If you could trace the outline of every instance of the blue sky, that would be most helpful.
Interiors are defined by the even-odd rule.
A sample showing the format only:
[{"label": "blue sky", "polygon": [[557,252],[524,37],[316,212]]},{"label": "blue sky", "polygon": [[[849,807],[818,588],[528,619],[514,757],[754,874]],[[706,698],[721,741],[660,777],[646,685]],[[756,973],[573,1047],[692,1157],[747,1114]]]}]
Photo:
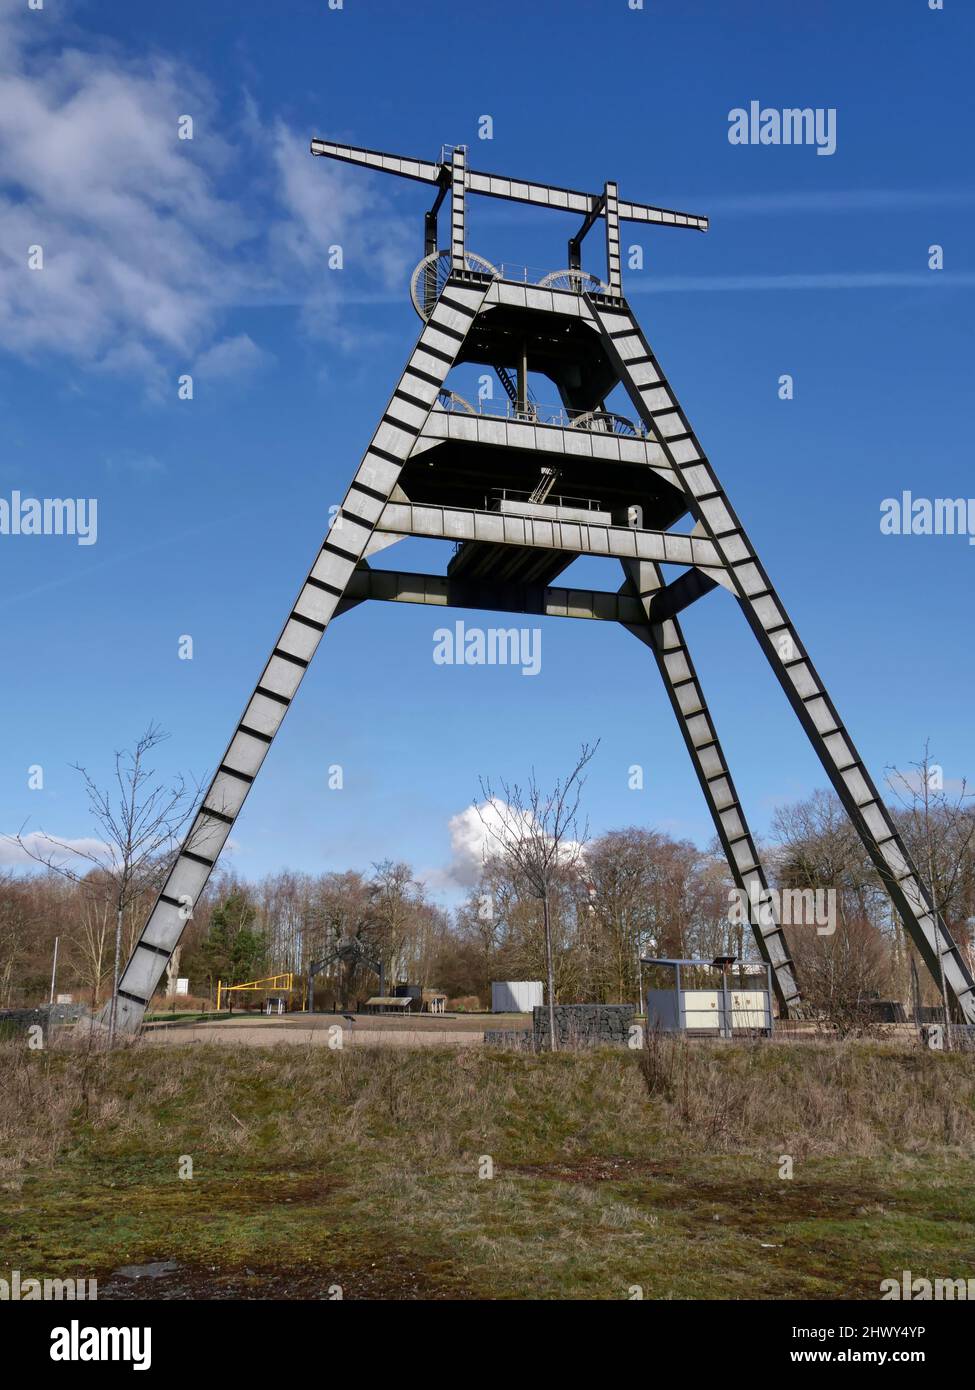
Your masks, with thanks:
[{"label": "blue sky", "polygon": [[[709,234],[625,227],[623,244],[644,247],[644,271],[623,271],[626,292],[874,776],[919,756],[926,737],[950,780],[973,772],[971,598],[975,552],[964,537],[881,536],[880,503],[887,496],[968,497],[972,488],[970,421],[973,289],[970,62],[975,21],[958,0],[933,13],[925,0],[787,5],[651,0],[636,13],[623,0],[460,7],[437,0],[284,3],[46,4],[40,12],[6,0],[0,21],[0,495],[97,497],[98,541],[0,535],[3,725],[0,747],[0,825],[80,838],[92,833],[72,761],[105,778],[113,754],[155,719],[171,733],[158,767],[202,776],[215,765],[418,331],[406,286],[422,250],[423,187],[310,158],[313,134],[431,160],[444,142],[469,144],[471,166],[594,191],[615,178],[623,197],[710,215]],[[610,625],[542,620],[542,672],[435,666],[431,655],[441,610],[367,604],[331,627],[234,832],[233,867],[250,877],[285,865],[316,872],[405,857],[450,899],[466,863],[449,830],[486,776],[557,775],[585,740],[602,739],[585,795],[592,831],[644,823],[707,843],[711,825],[648,651]],[[685,628],[753,829],[763,834],[774,806],[826,782],[730,595],[717,591],[686,614]],[[560,268],[573,219],[477,198],[467,244],[492,260]],[[731,145],[727,113],[749,105],[836,108],[837,149]],[[445,547],[406,540],[375,563],[443,572]],[[579,582],[616,589],[621,577],[607,561],[576,565]],[[44,246],[44,271],[26,270],[27,246]],[[194,374],[194,400],[177,400],[177,377]],[[344,270],[327,270],[327,246],[343,245]],[[795,377],[795,400],[778,399],[780,374]],[[626,787],[632,763],[645,767],[643,792]],[[177,119],[193,116],[194,140],[176,140]],[[328,790],[327,768],[343,765],[345,788]],[[44,790],[27,790],[31,764],[44,767]],[[930,245],[944,246],[944,270],[928,270]],[[194,637],[194,660],[177,659],[182,634]],[[493,140],[477,139],[483,114],[493,117]],[[600,270],[597,234],[586,254]]]}]

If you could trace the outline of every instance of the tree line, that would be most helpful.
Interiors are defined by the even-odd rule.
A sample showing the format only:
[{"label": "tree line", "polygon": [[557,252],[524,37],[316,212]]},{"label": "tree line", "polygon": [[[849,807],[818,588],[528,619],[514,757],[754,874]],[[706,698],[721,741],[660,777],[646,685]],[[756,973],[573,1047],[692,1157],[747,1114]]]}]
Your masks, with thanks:
[{"label": "tree line", "polygon": [[[386,980],[442,990],[460,1007],[490,1008],[492,980],[551,980],[558,1002],[639,1003],[645,983],[641,956],[758,959],[749,928],[729,907],[734,883],[716,843],[704,848],[656,829],[631,825],[590,838],[574,826],[581,770],[594,750],[585,748],[574,772],[546,799],[532,780],[526,792],[503,783],[498,797],[486,786],[481,812],[489,831],[480,878],[452,910],[437,903],[409,865],[391,858],[362,869],[313,874],[284,870],[249,883],[232,870],[215,873],[197,905],[167,975],[188,978],[191,998],[213,1001],[217,987],[289,971],[304,978],[310,962],[328,958],[341,943],[357,942],[366,958],[383,962]],[[118,763],[122,837],[142,825],[151,852],[125,864],[125,847],[66,867],[50,854],[34,852],[34,864],[0,871],[0,1008],[43,1002],[49,994],[55,937],[59,942],[57,990],[94,1005],[112,994],[117,933],[122,961],[128,957],[171,861],[174,840],[187,817],[180,783],[178,799],[155,783],[144,761],[152,740],[135,761]],[[808,1008],[836,1021],[854,1023],[872,999],[935,1004],[939,998],[854,829],[831,791],[777,809],[762,857],[773,887],[834,891],[837,930],[823,935],[812,925],[792,926],[788,936]],[[972,964],[975,920],[975,817],[966,792],[945,793],[926,755],[912,774],[891,777],[893,814],[947,924]],[[316,978],[317,1006],[348,1008],[377,991],[377,980],[362,961],[333,959]],[[164,809],[174,822],[138,814],[126,767],[152,810]],[[110,846],[99,810],[108,804],[95,798],[95,821]]]}]

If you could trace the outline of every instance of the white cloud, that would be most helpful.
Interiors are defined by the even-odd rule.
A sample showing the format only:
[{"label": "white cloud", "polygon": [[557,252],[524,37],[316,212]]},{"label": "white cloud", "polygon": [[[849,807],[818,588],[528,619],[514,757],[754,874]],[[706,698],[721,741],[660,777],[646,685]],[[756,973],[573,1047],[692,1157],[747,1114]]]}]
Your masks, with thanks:
[{"label": "white cloud", "polygon": [[[274,123],[271,144],[280,207],[286,216],[276,219],[269,232],[270,260],[279,281],[294,284],[298,270],[303,272],[304,288],[300,298],[304,325],[310,332],[345,336],[335,313],[338,301],[349,299],[349,282],[369,281],[373,294],[352,297],[369,301],[379,287],[381,298],[406,295],[408,273],[419,257],[415,232],[403,219],[389,216],[388,206],[369,177],[349,178],[349,172],[325,160],[309,156],[307,139],[299,139],[281,120]],[[329,269],[330,247],[342,248],[343,269]]]},{"label": "white cloud", "polygon": [[238,378],[249,375],[274,361],[273,356],[257,346],[247,333],[223,339],[205,350],[196,360],[193,366],[193,375],[203,380]]},{"label": "white cloud", "polygon": [[[0,334],[28,355],[65,354],[92,365],[142,371],[163,352],[185,352],[209,332],[224,289],[215,275],[218,254],[227,260],[248,232],[241,209],[214,191],[214,171],[227,152],[218,136],[185,143],[176,139],[176,118],[189,109],[204,129],[214,107],[205,83],[166,60],[127,61],[111,54],[71,48],[40,54],[28,46],[37,26],[6,19],[0,28],[5,43],[0,78],[0,143],[4,150],[0,206]],[[29,271],[26,258],[31,244],[43,246],[44,269]]]},{"label": "white cloud", "polygon": [[[158,395],[192,362],[212,376],[248,372],[264,360],[262,348],[238,324],[228,337],[228,312],[253,304],[282,303],[300,306],[307,329],[337,329],[339,304],[361,299],[365,282],[403,289],[412,250],[410,234],[363,171],[340,171],[309,155],[309,133],[278,121],[264,127],[252,102],[235,123],[220,110],[217,94],[204,77],[164,54],[133,57],[86,39],[66,41],[55,20],[7,11],[0,21],[0,340],[32,362],[67,357],[86,369],[136,376]],[[328,273],[327,247],[342,244],[346,269]],[[184,114],[194,118],[193,140],[177,139],[177,123]],[[44,269],[28,269],[28,247],[43,247]]]},{"label": "white cloud", "polygon": [[473,887],[478,881],[483,867],[489,858],[496,857],[498,846],[488,826],[500,829],[501,821],[499,810],[492,801],[487,804],[480,815],[473,804],[452,817],[448,823],[451,852],[450,861],[443,871],[446,880],[463,887]]},{"label": "white cloud", "polygon": [[[84,862],[87,857],[96,859],[105,865],[118,861],[118,856],[115,847],[94,837],[63,837],[38,831],[21,835],[23,847],[15,837],[0,833],[0,867],[38,866],[41,859],[72,868],[76,872],[83,875],[96,865]],[[222,856],[231,856],[240,853],[240,842],[230,836],[221,851]]]},{"label": "white cloud", "polygon": [[[490,860],[499,856],[500,846],[497,836],[502,832],[505,822],[512,823],[514,814],[505,801],[495,797],[482,806],[480,812],[473,804],[453,816],[448,823],[451,853],[449,862],[441,868],[430,871],[424,875],[424,881],[431,889],[472,888],[478,884],[484,865]],[[571,861],[579,852],[578,842],[565,840],[563,844],[564,858]],[[535,823],[528,812],[522,814],[527,829]]]},{"label": "white cloud", "polygon": [[0,835],[0,866],[37,864],[37,856],[52,858],[61,863],[75,862],[76,866],[83,871],[85,866],[76,859],[76,855],[93,855],[104,860],[113,853],[107,844],[95,838],[88,837],[74,838],[54,836],[38,831],[24,834],[22,839],[26,848],[21,846],[14,837]]}]

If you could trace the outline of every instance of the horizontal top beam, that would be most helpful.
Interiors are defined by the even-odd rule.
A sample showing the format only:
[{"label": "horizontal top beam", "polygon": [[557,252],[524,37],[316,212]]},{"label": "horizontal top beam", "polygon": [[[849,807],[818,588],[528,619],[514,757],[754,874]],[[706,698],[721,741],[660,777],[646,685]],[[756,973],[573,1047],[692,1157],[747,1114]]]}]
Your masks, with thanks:
[{"label": "horizontal top beam", "polygon": [[[602,194],[592,194],[466,169],[465,186],[470,192],[583,215],[602,215]],[[425,161],[336,143],[316,138],[311,141],[311,154],[355,164],[429,184],[441,184],[449,175],[450,166],[446,163]],[[617,206],[620,220],[666,226],[686,227],[703,231],[708,229],[708,218],[678,211],[620,200]]]}]

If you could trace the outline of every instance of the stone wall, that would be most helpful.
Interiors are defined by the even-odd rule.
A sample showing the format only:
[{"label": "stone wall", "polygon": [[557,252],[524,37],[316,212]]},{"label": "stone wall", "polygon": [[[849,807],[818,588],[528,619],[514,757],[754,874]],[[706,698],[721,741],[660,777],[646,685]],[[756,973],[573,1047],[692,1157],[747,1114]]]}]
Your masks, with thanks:
[{"label": "stone wall", "polygon": [[[556,1005],[554,1010],[557,1047],[564,1048],[608,1045],[627,1046],[630,1029],[636,1009],[629,1005],[583,1004],[579,1005]],[[549,1012],[547,1006],[536,1006],[533,1011],[533,1035],[536,1048],[549,1047]]]},{"label": "stone wall", "polygon": [[[581,1005],[556,1005],[555,1012],[557,1046],[563,1049],[609,1045],[628,1046],[629,1033],[635,1014],[633,1005]],[[515,1051],[539,1051],[549,1048],[549,1017],[547,1006],[536,1006],[533,1011],[533,1025],[531,1030],[511,1030],[493,1029],[485,1030],[484,1043],[486,1047]]]},{"label": "stone wall", "polygon": [[78,1003],[46,1005],[31,1009],[0,1010],[0,1032],[10,1032],[26,1031],[30,1026],[39,1025],[44,1029],[45,1037],[49,1036],[52,1031],[71,1023],[77,1022],[80,1018],[88,1016],[90,1011],[87,1005]]},{"label": "stone wall", "polygon": [[515,1029],[494,1029],[484,1031],[484,1047],[509,1051],[533,1051],[533,1035],[529,1030]]}]

